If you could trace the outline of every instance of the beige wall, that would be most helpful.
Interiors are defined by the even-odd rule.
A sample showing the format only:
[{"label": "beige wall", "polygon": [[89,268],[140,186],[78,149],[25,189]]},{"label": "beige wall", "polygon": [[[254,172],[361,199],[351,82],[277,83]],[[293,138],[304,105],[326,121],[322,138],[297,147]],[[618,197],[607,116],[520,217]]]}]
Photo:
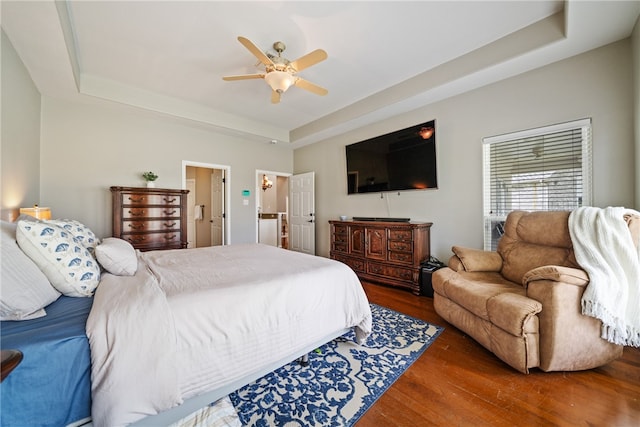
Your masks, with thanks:
[{"label": "beige wall", "polygon": [[18,208],[38,204],[44,206],[40,199],[40,175],[39,171],[40,161],[40,94],[31,79],[28,72],[4,32],[1,30],[1,59],[2,63],[1,82],[1,149],[0,153],[1,187],[1,205],[3,219],[13,219],[11,214]]},{"label": "beige wall", "polygon": [[[160,188],[182,188],[182,161],[229,165],[231,175],[227,177],[231,200],[227,212],[231,227],[229,235],[230,243],[255,242],[255,169],[293,171],[293,157],[291,149],[283,145],[253,142],[221,134],[205,128],[114,104],[81,103],[43,97],[42,105],[41,180],[42,202],[51,206],[56,217],[71,217],[86,223],[100,236],[108,236],[111,232],[111,203],[109,187],[114,185],[129,186],[144,185],[139,175],[146,170],[152,170],[160,176],[155,185]],[[250,204],[246,207],[242,202],[243,189],[251,190]]]},{"label": "beige wall", "polygon": [[[108,187],[112,185],[143,185],[139,175],[143,170],[155,170],[160,176],[158,187],[182,187],[182,160],[231,165],[230,193],[231,242],[255,241],[255,170],[293,171],[297,173],[316,171],[317,253],[328,256],[329,246],[327,220],[342,215],[410,216],[414,220],[434,221],[432,250],[437,257],[447,259],[452,244],[482,247],[481,139],[485,136],[591,116],[594,129],[594,199],[596,206],[621,205],[640,207],[640,172],[634,164],[640,164],[640,64],[640,31],[637,23],[632,38],[429,106],[298,150],[292,155],[289,149],[280,145],[261,144],[223,135],[214,131],[113,104],[99,105],[40,97],[26,70],[3,33],[2,40],[2,208],[38,204],[51,206],[56,217],[68,216],[84,221],[101,236],[109,235],[111,226],[111,203]],[[382,199],[379,194],[346,196],[344,145],[430,119],[436,119],[438,130],[438,161],[440,189],[387,195]],[[242,205],[242,189],[251,190],[250,206]]]},{"label": "beige wall", "polygon": [[[413,220],[432,221],[432,254],[444,260],[449,258],[452,244],[481,248],[483,236],[482,155],[481,142],[483,137],[589,117],[593,118],[594,186],[594,201],[596,206],[619,205],[632,206],[634,202],[634,139],[632,84],[631,43],[628,39],[428,106],[294,151],[295,173],[316,171],[317,254],[329,256],[329,229],[327,221],[340,215],[408,217]],[[347,195],[344,145],[436,118],[439,189],[396,193]]]}]

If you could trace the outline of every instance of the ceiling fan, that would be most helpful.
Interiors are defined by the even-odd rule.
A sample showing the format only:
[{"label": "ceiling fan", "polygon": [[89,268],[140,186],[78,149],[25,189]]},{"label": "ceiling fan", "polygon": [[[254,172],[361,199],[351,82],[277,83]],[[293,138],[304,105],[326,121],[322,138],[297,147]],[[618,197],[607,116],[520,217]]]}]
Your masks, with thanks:
[{"label": "ceiling fan", "polygon": [[281,94],[285,92],[289,87],[293,85],[309,91],[315,94],[323,96],[329,92],[326,89],[301,78],[295,74],[326,59],[328,54],[322,49],[317,49],[293,61],[290,61],[280,55],[286,48],[284,43],[278,41],[273,44],[273,48],[277,52],[277,56],[263,52],[252,42],[248,39],[241,36],[237,38],[265,67],[265,73],[230,76],[223,77],[223,80],[228,81],[255,79],[264,79],[272,89],[271,102],[275,104],[280,102]]}]

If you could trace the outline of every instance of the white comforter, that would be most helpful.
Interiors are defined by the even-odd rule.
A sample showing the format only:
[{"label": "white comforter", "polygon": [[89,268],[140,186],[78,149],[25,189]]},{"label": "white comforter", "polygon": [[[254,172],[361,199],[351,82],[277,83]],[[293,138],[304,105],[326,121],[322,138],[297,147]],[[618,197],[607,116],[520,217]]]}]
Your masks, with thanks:
[{"label": "white comforter", "polygon": [[92,361],[93,424],[98,427],[124,425],[180,404],[184,399],[225,385],[255,370],[259,364],[268,365],[311,344],[331,333],[347,327],[355,327],[357,340],[361,342],[371,332],[371,314],[368,300],[356,275],[343,263],[258,244],[240,244],[207,248],[146,252],[140,254],[136,276],[122,277],[104,274],[97,291],[87,325]]}]

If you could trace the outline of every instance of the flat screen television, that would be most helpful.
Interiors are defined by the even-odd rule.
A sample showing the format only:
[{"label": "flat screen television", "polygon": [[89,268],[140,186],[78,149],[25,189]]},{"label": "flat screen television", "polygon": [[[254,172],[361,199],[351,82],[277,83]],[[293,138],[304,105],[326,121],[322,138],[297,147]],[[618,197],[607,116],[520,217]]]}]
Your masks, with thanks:
[{"label": "flat screen television", "polygon": [[435,126],[435,120],[431,121],[355,143],[346,146],[347,182],[348,194],[425,189],[437,189],[436,150],[435,141],[436,137]]}]

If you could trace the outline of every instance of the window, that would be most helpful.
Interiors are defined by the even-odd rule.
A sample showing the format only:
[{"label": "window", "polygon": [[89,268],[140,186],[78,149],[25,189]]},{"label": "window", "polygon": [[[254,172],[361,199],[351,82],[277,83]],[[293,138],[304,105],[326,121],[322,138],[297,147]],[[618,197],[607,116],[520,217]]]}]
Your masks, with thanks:
[{"label": "window", "polygon": [[484,250],[495,250],[503,231],[502,227],[508,213],[513,210],[544,211],[570,210],[591,204],[591,119],[585,119],[566,123],[486,138],[483,139],[484,170]]}]

